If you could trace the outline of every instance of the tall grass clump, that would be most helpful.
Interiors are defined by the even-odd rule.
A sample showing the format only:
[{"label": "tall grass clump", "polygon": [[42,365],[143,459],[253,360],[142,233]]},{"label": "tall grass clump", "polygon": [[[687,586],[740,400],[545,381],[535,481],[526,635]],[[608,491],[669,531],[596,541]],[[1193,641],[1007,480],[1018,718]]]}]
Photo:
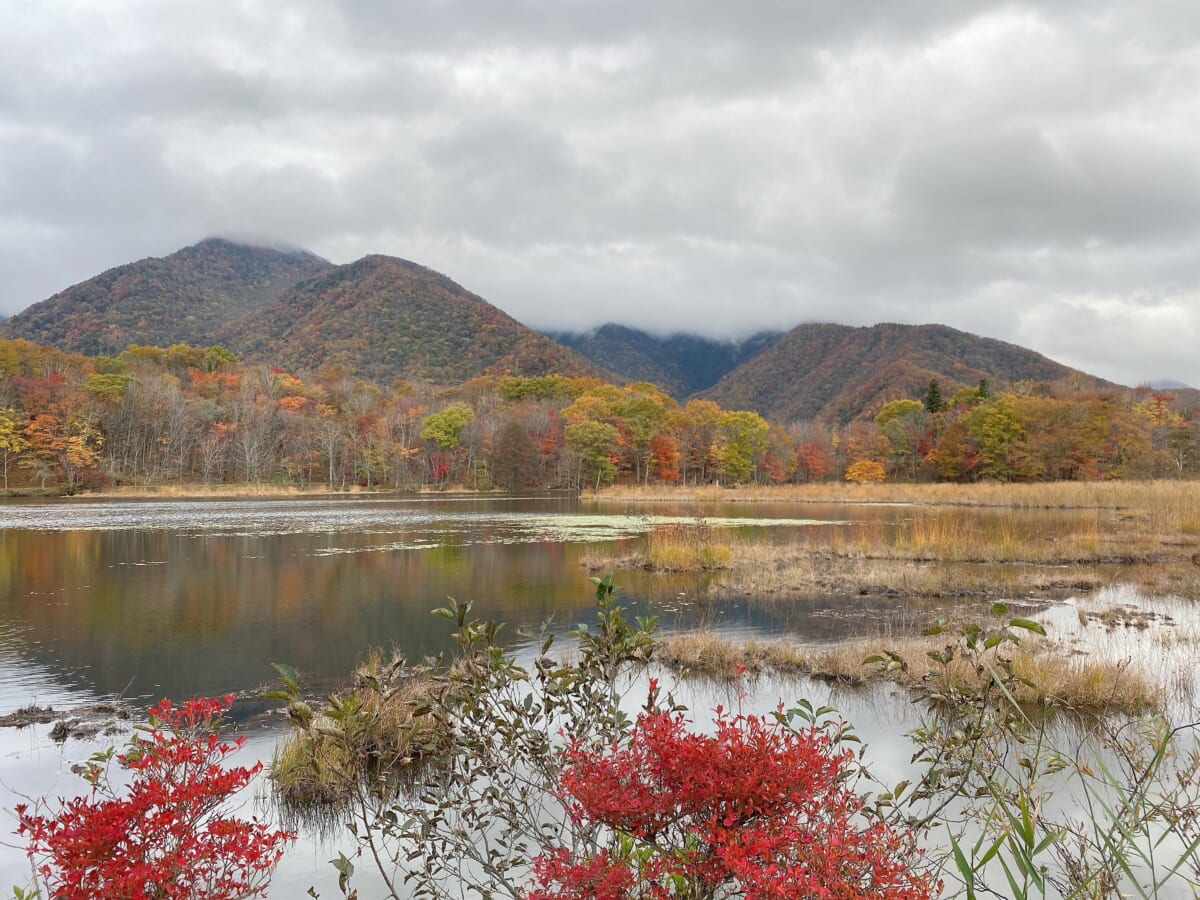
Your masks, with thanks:
[{"label": "tall grass clump", "polygon": [[[908,689],[935,690],[944,696],[956,691],[982,692],[994,678],[994,670],[976,665],[967,656],[947,653],[948,642],[939,635],[917,635],[844,641],[834,645],[807,647],[780,640],[741,640],[705,630],[665,635],[660,639],[655,658],[662,664],[690,675],[730,678],[743,670],[752,673],[767,671],[782,675],[800,674],[843,684],[858,684],[883,678]],[[1080,714],[1141,714],[1163,708],[1164,691],[1144,672],[1124,660],[1067,654],[1057,642],[1028,638],[1020,644],[1008,644],[999,650],[995,662],[1014,679],[1010,691],[1014,701],[1035,706],[1054,706]]]},{"label": "tall grass clump", "polygon": [[[439,688],[429,677],[407,671],[403,658],[385,659],[381,652],[374,650],[355,673],[355,684],[349,690],[331,695],[325,708],[316,713],[303,701],[291,703],[289,716],[297,726],[277,747],[269,774],[276,794],[285,808],[298,814],[322,806],[340,807],[349,803],[360,789],[395,790],[398,777],[436,751],[442,739],[436,721],[427,711]],[[285,667],[278,667],[285,680],[296,676]]]},{"label": "tall grass clump", "polygon": [[663,571],[690,571],[722,569],[729,567],[734,557],[734,542],[726,535],[720,534],[701,519],[694,523],[653,526],[647,537],[644,563],[646,567]]}]

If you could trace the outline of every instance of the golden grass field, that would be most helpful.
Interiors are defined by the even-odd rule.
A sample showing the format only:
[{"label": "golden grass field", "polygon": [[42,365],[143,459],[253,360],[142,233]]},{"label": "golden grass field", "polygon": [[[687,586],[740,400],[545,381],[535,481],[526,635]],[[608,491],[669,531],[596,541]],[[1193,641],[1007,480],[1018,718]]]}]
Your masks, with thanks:
[{"label": "golden grass field", "polygon": [[585,497],[603,500],[721,502],[890,503],[942,506],[985,506],[1013,508],[1125,508],[1152,505],[1176,514],[1185,514],[1200,526],[1200,481],[1173,481],[1094,481],[1031,483],[893,483],[858,485],[840,482],[780,485],[700,486],[641,486],[621,485],[601,488],[598,492],[585,492]]},{"label": "golden grass field", "polygon": [[[583,560],[590,569],[639,567],[665,571],[725,571],[722,582],[729,592],[763,597],[814,592],[885,591],[903,594],[1008,593],[1015,589],[1039,591],[1078,590],[1121,581],[1136,583],[1148,593],[1197,594],[1200,581],[1200,482],[1112,482],[1033,485],[831,485],[735,489],[719,493],[721,501],[906,504],[896,526],[860,524],[847,529],[826,529],[794,544],[780,545],[746,539],[733,532],[707,527],[704,517],[711,489],[674,489],[669,499],[695,504],[694,524],[654,526],[641,551],[626,557],[592,553]],[[602,498],[649,502],[669,497],[655,490],[602,492]]]},{"label": "golden grass field", "polygon": [[[604,501],[683,504],[697,516],[693,523],[654,525],[639,551],[620,557],[593,552],[583,562],[595,570],[638,567],[655,571],[706,572],[707,598],[714,602],[735,598],[746,602],[783,603],[799,597],[882,594],[895,598],[899,616],[906,607],[905,598],[929,598],[956,608],[954,615],[971,616],[981,600],[1019,597],[1033,603],[1088,596],[1106,585],[1131,584],[1144,596],[1200,600],[1200,482],[1109,482],[1030,485],[807,485],[783,487],[606,489],[598,495]],[[1023,640],[1020,647],[1008,647],[1015,671],[1029,682],[1019,699],[1023,702],[1052,703],[1084,712],[1109,711],[1141,712],[1162,706],[1168,682],[1192,680],[1165,674],[1113,649],[1101,630],[1119,628],[1150,629],[1152,642],[1165,655],[1189,654],[1200,639],[1122,607],[1085,611],[1081,605],[1078,619],[1084,644],[1061,640],[1061,635]],[[958,663],[942,671],[927,656],[942,649],[945,640],[914,635],[911,627],[882,635],[888,624],[880,622],[881,635],[818,648],[792,642],[734,640],[707,630],[669,635],[662,640],[659,661],[684,673],[729,677],[738,665],[748,670],[803,674],[846,684],[868,682],[885,676],[862,660],[889,648],[907,663],[887,676],[909,688],[920,678],[977,680],[982,674]],[[771,542],[707,525],[704,516],[726,502],[904,505],[878,522],[817,529],[790,543]]]}]

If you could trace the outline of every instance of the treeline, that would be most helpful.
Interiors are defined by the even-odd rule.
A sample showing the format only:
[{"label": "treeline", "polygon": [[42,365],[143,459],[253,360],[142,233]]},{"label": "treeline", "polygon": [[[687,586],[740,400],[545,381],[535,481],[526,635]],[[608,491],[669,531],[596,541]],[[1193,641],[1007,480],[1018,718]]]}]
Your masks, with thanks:
[{"label": "treeline", "polygon": [[924,398],[886,401],[871,421],[851,426],[845,433],[847,468],[844,474],[850,480],[863,480],[1036,481],[1180,477],[1194,475],[1200,462],[1200,417],[1193,398],[1182,403],[1175,395],[1150,390],[1082,391],[1055,397],[1042,386],[1023,382],[1012,391],[992,394],[985,380],[944,400],[937,382],[932,380]]},{"label": "treeline", "polygon": [[616,387],[591,377],[480,377],[448,390],[400,380],[385,386],[356,377],[345,368],[325,367],[306,377],[263,366],[242,365],[222,347],[132,346],[115,358],[75,356],[20,340],[0,341],[0,458],[5,488],[30,485],[71,491],[120,484],[280,482],[302,487],[412,489],[431,484],[514,490],[583,487],[625,478],[640,481],[746,481],[757,477],[769,424],[753,413],[724,411],[704,400],[683,407],[651,384]]},{"label": "treeline", "polygon": [[839,430],[808,422],[781,427],[752,412],[724,410],[707,399],[679,404],[651,383],[616,386],[591,377],[480,377],[448,390],[400,380],[384,386],[328,365],[309,375],[242,364],[221,347],[130,347],[115,358],[75,356],[20,340],[0,341],[0,463],[4,486],[67,490],[125,484],[278,482],[307,487],[413,490],[430,484],[513,490],[592,487],[609,483],[777,483],[820,480],[1037,480],[1191,475],[1200,457],[1199,420],[1170,396],[1141,390],[1128,396],[1047,396],[1031,390],[992,395],[984,384],[943,400],[935,382],[925,397],[888,401],[872,419]]}]

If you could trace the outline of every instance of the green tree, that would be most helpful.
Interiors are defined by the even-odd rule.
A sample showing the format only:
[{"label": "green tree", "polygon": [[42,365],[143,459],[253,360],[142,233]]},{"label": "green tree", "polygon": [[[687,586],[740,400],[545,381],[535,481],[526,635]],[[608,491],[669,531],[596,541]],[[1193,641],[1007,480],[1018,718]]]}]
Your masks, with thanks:
[{"label": "green tree", "polygon": [[725,477],[729,480],[738,483],[752,480],[768,446],[769,424],[758,414],[748,411],[722,412],[719,421],[720,431],[718,437],[715,452]]},{"label": "green tree", "polygon": [[567,425],[564,432],[566,443],[579,457],[581,470],[585,469],[595,477],[596,488],[602,481],[614,479],[617,471],[613,459],[616,453],[619,435],[618,429],[609,423],[589,420]]},{"label": "green tree", "polygon": [[924,406],[927,412],[932,414],[940,411],[943,407],[943,402],[940,384],[937,379],[931,379],[928,386],[924,400]]},{"label": "green tree", "polygon": [[690,477],[694,483],[702,483],[708,479],[708,466],[714,457],[713,448],[716,441],[722,412],[716,403],[709,400],[693,399],[687,403],[682,412],[680,450],[684,482]]},{"label": "green tree", "polygon": [[423,422],[420,436],[424,439],[435,441],[443,452],[451,451],[458,446],[463,428],[476,417],[470,405],[455,403],[427,416]]},{"label": "green tree", "polygon": [[1013,454],[1025,434],[1012,397],[1005,395],[989,405],[979,407],[966,417],[966,424],[978,442],[983,474],[1000,481],[1010,481],[1014,474]]},{"label": "green tree", "polygon": [[920,401],[909,399],[899,399],[886,402],[875,416],[875,421],[890,444],[889,461],[892,472],[905,472],[909,478],[915,478],[920,459],[919,450],[921,438],[924,431],[921,422],[925,414],[925,407]]},{"label": "green tree", "polygon": [[921,402],[913,399],[897,399],[885,402],[874,417],[876,424],[886,431],[886,426],[890,423],[903,419],[917,419],[925,408]]}]

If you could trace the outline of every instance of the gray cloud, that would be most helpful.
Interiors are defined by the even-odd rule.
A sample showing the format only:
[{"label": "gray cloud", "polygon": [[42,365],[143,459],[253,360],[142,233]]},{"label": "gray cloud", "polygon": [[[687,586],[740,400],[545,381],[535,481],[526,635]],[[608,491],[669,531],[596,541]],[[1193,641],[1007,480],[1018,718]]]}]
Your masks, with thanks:
[{"label": "gray cloud", "polygon": [[114,264],[168,252],[210,233],[256,234],[346,262],[369,252],[394,253],[435,267],[535,327],[586,327],[612,319],[655,330],[686,329],[731,336],[808,321],[937,321],[1022,344],[1124,383],[1168,375],[1200,385],[1200,365],[1190,351],[1200,333],[1200,109],[1200,21],[1185,0],[984,3],[949,0],[742,5],[710,0],[580,2],[452,0],[171,3],[115,0],[97,7],[11,3],[0,10],[0,308],[8,314]]}]

